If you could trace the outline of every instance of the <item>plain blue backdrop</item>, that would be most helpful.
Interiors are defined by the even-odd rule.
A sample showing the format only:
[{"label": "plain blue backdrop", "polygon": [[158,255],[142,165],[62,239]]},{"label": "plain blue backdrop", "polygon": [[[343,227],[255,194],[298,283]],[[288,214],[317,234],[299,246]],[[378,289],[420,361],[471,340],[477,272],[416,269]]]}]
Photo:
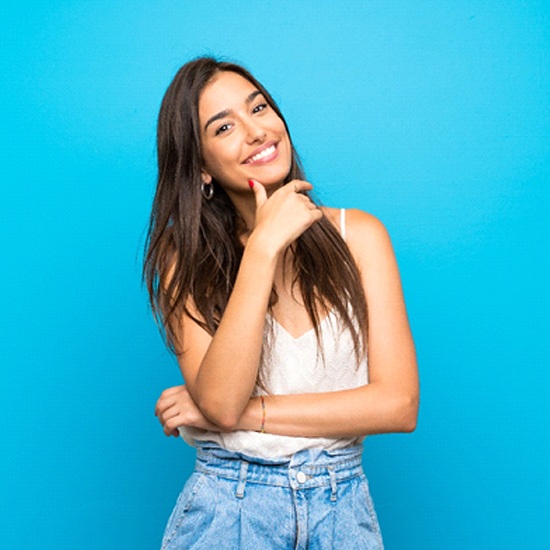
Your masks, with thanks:
[{"label": "plain blue backdrop", "polygon": [[309,177],[326,205],[363,208],[381,218],[391,232],[401,269],[421,369],[422,401],[418,430],[412,435],[377,435],[366,440],[365,463],[388,550],[549,548],[550,535],[550,386],[549,362],[550,5],[545,0],[475,1],[204,1],[51,0],[20,3],[10,0],[1,3],[1,196],[2,214],[0,444],[0,548],[12,549],[157,549],[170,510],[193,462],[193,452],[180,440],[164,438],[152,410],[162,388],[181,383],[176,363],[164,348],[150,314],[140,280],[141,254],[155,180],[155,122],[162,94],[179,66],[195,55],[214,53],[242,62],[271,90],[286,116]]}]

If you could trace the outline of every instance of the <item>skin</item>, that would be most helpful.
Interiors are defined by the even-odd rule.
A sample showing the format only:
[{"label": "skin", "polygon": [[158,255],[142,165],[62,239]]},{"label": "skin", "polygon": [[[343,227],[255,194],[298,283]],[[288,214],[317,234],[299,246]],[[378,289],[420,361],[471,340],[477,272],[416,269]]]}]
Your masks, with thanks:
[{"label": "skin", "polygon": [[[324,215],[338,226],[338,210],[315,207],[307,197],[295,191],[313,189],[310,183],[298,180],[282,185],[290,167],[291,155],[290,142],[283,123],[249,81],[234,73],[222,72],[204,88],[199,101],[202,151],[204,160],[203,179],[208,183],[213,177],[223,186],[245,221],[247,229],[243,235],[245,249],[233,291],[214,338],[186,315],[181,315],[179,328],[186,346],[179,358],[179,365],[186,384],[167,389],[160,395],[155,411],[166,435],[178,435],[177,426],[190,426],[211,431],[259,430],[262,420],[262,410],[259,398],[251,398],[257,377],[265,318],[272,286],[276,286],[279,297],[272,314],[291,335],[298,336],[313,328],[299,295],[291,286],[290,264],[283,265],[283,253],[294,240]],[[265,396],[266,412],[265,431],[280,435],[323,437],[348,437],[387,432],[409,432],[415,429],[419,402],[419,386],[415,351],[406,311],[397,264],[389,236],[381,222],[367,213],[357,210],[347,210],[346,223],[347,243],[359,268],[368,305],[368,340],[369,384],[355,389],[335,392]],[[263,150],[272,153],[263,158],[253,157]],[[254,180],[252,190],[247,180]]]}]

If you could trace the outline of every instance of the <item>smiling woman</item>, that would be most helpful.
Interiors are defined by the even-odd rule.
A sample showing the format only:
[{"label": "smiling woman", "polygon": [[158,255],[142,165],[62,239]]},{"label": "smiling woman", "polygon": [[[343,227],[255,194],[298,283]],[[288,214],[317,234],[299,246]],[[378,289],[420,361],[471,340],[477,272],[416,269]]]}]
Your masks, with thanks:
[{"label": "smiling woman", "polygon": [[308,196],[313,185],[306,181],[283,116],[265,88],[241,66],[200,57],[181,68],[167,90],[159,113],[158,136],[159,175],[150,223],[144,271],[153,310],[172,350],[176,353],[185,384],[163,391],[155,409],[166,435],[181,436],[197,449],[197,469],[185,486],[167,526],[162,548],[210,548],[220,544],[226,548],[383,548],[380,531],[361,464],[362,441],[367,434],[414,430],[416,422],[419,390],[415,353],[391,242],[381,222],[365,212],[317,207]]}]

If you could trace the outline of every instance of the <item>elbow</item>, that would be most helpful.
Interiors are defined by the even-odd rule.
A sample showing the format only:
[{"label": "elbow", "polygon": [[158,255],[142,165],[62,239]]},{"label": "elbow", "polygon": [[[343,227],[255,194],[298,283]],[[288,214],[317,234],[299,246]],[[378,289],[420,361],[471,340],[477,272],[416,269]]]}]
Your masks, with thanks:
[{"label": "elbow", "polygon": [[410,416],[412,417],[406,419],[403,423],[402,427],[400,431],[403,433],[411,433],[415,431],[417,426],[417,418],[415,415],[414,417]]},{"label": "elbow", "polygon": [[236,430],[238,425],[239,417],[227,415],[222,414],[217,417],[215,423],[220,429],[220,431],[225,432],[231,432]]},{"label": "elbow", "polygon": [[398,426],[397,432],[410,433],[414,432],[417,426],[419,403],[418,395],[407,395],[402,398],[398,411],[396,422]]},{"label": "elbow", "polygon": [[236,430],[241,417],[244,411],[244,407],[240,409],[240,403],[236,401],[228,399],[227,393],[221,395],[210,392],[201,391],[195,385],[192,397],[196,406],[203,417],[209,422],[215,425],[221,432],[230,432]]},{"label": "elbow", "polygon": [[215,425],[223,432],[230,432],[236,430],[242,412],[234,411],[225,404],[204,402],[206,403],[199,403],[198,406],[205,418]]}]

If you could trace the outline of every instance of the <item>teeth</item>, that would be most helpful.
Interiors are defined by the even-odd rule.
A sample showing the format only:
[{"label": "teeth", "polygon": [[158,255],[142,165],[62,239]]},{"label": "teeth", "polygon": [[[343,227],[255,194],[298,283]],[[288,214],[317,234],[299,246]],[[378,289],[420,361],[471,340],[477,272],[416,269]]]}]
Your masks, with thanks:
[{"label": "teeth", "polygon": [[271,154],[275,151],[275,145],[272,145],[259,153],[250,158],[250,162],[254,162],[263,158]]}]

